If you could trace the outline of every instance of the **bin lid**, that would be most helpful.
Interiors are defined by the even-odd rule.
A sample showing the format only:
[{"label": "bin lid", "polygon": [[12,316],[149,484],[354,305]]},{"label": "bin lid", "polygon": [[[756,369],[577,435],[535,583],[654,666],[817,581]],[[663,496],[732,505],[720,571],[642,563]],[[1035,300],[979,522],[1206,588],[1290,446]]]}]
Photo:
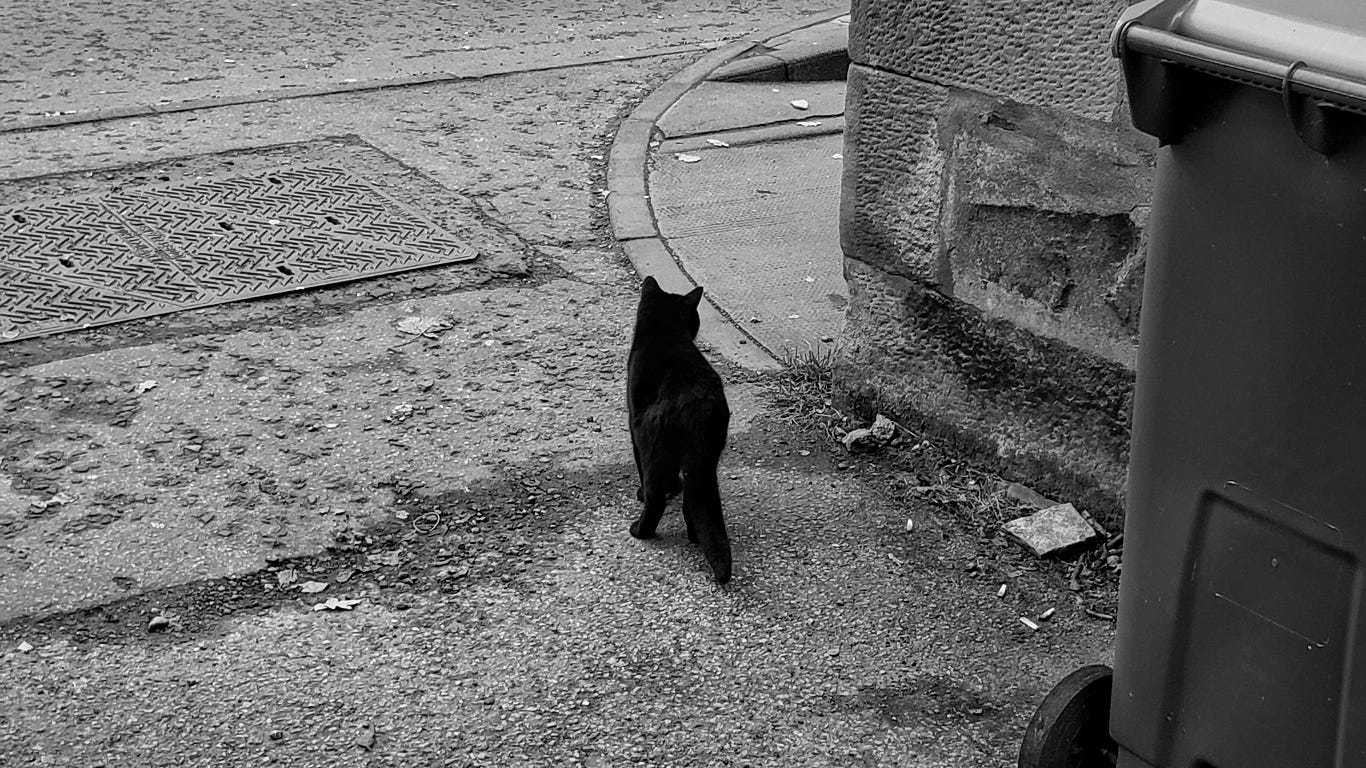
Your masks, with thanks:
[{"label": "bin lid", "polygon": [[[1366,115],[1366,0],[1145,0],[1129,6],[1120,17],[1111,39],[1114,54],[1123,58],[1127,52],[1180,64],[1241,82],[1282,91],[1287,97],[1302,96]],[[1131,100],[1138,107],[1135,76],[1142,68],[1125,65]],[[1135,112],[1135,118],[1141,129],[1163,137],[1167,133]],[[1164,98],[1159,84],[1146,100],[1154,103],[1141,107],[1160,110]]]},{"label": "bin lid", "polygon": [[1359,0],[1180,0],[1184,6],[1175,15],[1168,30],[1184,37],[1240,52],[1288,63],[1300,61],[1315,69],[1356,80],[1366,80],[1366,3]]}]

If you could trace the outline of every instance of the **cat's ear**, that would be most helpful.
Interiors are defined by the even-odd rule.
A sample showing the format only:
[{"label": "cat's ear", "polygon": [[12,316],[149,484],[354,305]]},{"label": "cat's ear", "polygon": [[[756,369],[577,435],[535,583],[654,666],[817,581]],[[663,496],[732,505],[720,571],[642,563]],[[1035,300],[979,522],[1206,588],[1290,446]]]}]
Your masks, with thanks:
[{"label": "cat's ear", "polygon": [[662,290],[653,276],[647,276],[642,283],[642,293],[657,293],[662,292]]},{"label": "cat's ear", "polygon": [[691,308],[696,309],[700,303],[704,289],[699,285],[683,297],[685,302]]}]

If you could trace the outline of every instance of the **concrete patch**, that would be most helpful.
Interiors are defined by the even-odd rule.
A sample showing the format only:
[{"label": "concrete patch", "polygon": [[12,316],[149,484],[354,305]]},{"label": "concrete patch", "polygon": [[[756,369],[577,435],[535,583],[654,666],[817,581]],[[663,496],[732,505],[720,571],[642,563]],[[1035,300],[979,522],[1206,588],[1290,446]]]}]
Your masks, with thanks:
[{"label": "concrete patch", "polygon": [[843,321],[847,292],[842,274],[837,229],[842,140],[838,135],[796,141],[699,151],[700,162],[684,165],[670,156],[658,158],[650,179],[652,200],[660,229],[686,271],[720,304],[739,314],[731,318],[774,353],[820,347],[837,336]]}]

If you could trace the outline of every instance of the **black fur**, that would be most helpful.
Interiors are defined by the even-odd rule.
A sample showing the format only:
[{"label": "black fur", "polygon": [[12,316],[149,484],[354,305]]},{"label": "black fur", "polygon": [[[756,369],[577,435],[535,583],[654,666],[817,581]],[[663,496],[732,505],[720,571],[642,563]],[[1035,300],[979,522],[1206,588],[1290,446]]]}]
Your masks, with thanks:
[{"label": "black fur", "polygon": [[666,293],[651,276],[644,279],[628,363],[627,401],[633,450],[640,480],[637,496],[645,505],[640,517],[629,527],[632,537],[653,538],[669,496],[683,492],[683,513],[689,540],[700,545],[718,583],[725,584],[731,578],[731,551],[722,511],[716,467],[726,441],[730,415],[721,378],[693,343],[700,324],[697,309],[703,292],[700,286],[685,295]]}]

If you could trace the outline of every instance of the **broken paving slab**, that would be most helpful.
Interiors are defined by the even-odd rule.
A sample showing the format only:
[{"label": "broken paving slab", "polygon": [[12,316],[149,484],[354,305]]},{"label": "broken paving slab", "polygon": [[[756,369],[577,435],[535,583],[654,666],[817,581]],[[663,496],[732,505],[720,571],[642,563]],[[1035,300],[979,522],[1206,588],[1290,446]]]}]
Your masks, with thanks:
[{"label": "broken paving slab", "polygon": [[1039,557],[1050,556],[1089,542],[1098,535],[1093,526],[1069,502],[1052,506],[1035,513],[1005,523],[1002,528],[1005,533]]}]

